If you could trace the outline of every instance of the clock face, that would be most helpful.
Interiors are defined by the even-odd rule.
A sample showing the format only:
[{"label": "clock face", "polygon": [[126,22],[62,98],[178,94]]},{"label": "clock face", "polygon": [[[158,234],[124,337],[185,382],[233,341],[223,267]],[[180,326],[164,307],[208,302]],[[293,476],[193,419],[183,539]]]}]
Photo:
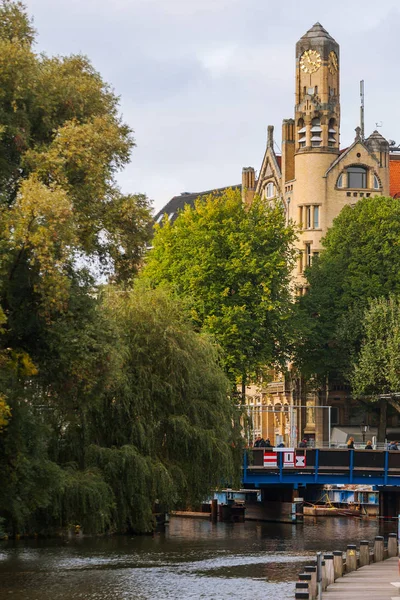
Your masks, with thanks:
[{"label": "clock face", "polygon": [[338,60],[337,56],[335,52],[331,51],[328,58],[328,67],[331,74],[335,74],[338,70]]},{"label": "clock face", "polygon": [[303,53],[300,60],[300,67],[303,72],[308,73],[313,73],[317,71],[320,67],[321,63],[321,57],[319,53],[315,50],[308,50]]}]

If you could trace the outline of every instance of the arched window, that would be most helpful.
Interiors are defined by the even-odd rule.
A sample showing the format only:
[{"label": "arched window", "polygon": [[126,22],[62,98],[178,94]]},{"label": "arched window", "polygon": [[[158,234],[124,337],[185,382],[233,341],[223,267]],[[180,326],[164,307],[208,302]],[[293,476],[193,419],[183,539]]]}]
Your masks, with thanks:
[{"label": "arched window", "polygon": [[381,187],[380,184],[378,177],[374,174],[374,189],[378,190]]},{"label": "arched window", "polygon": [[322,132],[321,123],[319,118],[315,118],[312,120],[311,127],[311,146],[314,147],[318,147],[322,145]]},{"label": "arched window", "polygon": [[271,182],[269,182],[266,187],[265,190],[265,195],[267,199],[270,199],[275,197],[275,187],[273,183]]},{"label": "arched window", "polygon": [[367,178],[368,172],[366,168],[357,166],[352,166],[347,169],[348,181],[348,188],[359,189],[363,189],[367,188]]},{"label": "arched window", "polygon": [[338,178],[337,181],[336,186],[339,188],[343,188],[344,186],[344,178],[343,173],[341,173]]}]

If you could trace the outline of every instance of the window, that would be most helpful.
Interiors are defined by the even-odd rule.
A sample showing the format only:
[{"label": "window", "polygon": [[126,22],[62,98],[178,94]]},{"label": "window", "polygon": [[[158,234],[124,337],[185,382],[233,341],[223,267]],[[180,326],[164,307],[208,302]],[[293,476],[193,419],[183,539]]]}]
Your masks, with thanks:
[{"label": "window", "polygon": [[303,253],[301,252],[299,253],[298,262],[298,271],[300,274],[303,273]]},{"label": "window", "polygon": [[299,119],[297,125],[298,129],[297,134],[298,132],[298,137],[299,147],[305,147],[306,143],[306,129],[303,118]]},{"label": "window", "polygon": [[336,144],[337,137],[336,120],[333,118],[329,120],[328,129],[328,146],[333,148]]},{"label": "window", "polygon": [[367,188],[367,169],[363,167],[354,166],[347,169],[348,179],[348,187],[350,188],[363,189]]},{"label": "window", "polygon": [[317,147],[321,146],[322,142],[322,136],[321,138],[322,130],[320,120],[319,118],[314,118],[313,120],[312,118],[311,129],[311,146],[313,147]]},{"label": "window", "polygon": [[306,267],[310,267],[311,265],[311,256],[312,258],[311,249],[311,243],[306,243],[305,246],[305,265]]},{"label": "window", "polygon": [[380,183],[378,178],[374,173],[374,189],[379,189],[380,187]]},{"label": "window", "polygon": [[337,182],[337,184],[336,184],[338,188],[343,188],[344,186],[344,178],[343,173],[339,175]]},{"label": "window", "polygon": [[266,198],[269,199],[274,197],[275,195],[275,187],[273,183],[271,182],[267,184],[266,189]]},{"label": "window", "polygon": [[313,225],[314,229],[320,228],[319,227],[319,206],[314,206],[313,217]]},{"label": "window", "polygon": [[306,211],[306,227],[307,229],[311,229],[312,225],[311,224],[311,206],[307,206],[305,207]]},{"label": "window", "polygon": [[339,409],[340,408],[331,406],[330,408],[331,414],[331,425],[337,425],[339,422]]}]

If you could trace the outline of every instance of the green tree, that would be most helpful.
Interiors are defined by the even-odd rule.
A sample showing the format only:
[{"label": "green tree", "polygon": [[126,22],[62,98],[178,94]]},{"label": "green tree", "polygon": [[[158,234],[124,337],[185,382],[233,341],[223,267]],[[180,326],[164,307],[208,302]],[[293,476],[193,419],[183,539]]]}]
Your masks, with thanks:
[{"label": "green tree", "polygon": [[[89,469],[84,459],[86,439],[85,408],[100,396],[101,375],[116,374],[117,355],[111,352],[111,327],[101,316],[93,279],[87,272],[86,265],[127,285],[138,269],[150,234],[150,204],[144,196],[123,195],[116,184],[115,175],[128,161],[134,142],[130,128],[122,122],[118,112],[118,98],[84,56],[51,58],[34,52],[35,31],[22,3],[2,0],[0,4],[0,390],[0,512],[13,532],[37,531],[57,522],[61,525],[76,519],[96,531],[110,524],[114,495],[98,470]],[[60,435],[66,431],[80,432],[73,452],[61,454]],[[101,515],[103,524],[93,523],[93,515]]]},{"label": "green tree", "polygon": [[249,208],[243,205],[240,191],[227,190],[224,194],[197,201],[194,209],[187,206],[172,225],[166,219],[162,225],[156,228],[153,244],[143,275],[154,285],[167,285],[180,297],[185,298],[192,321],[197,328],[212,335],[223,349],[223,362],[232,382],[240,380],[244,389],[247,379],[255,378],[264,367],[283,362],[288,344],[289,319],[291,304],[289,289],[289,279],[293,257],[292,245],[295,235],[291,226],[287,226],[282,208],[277,205],[271,206],[257,197]]},{"label": "green tree", "polygon": [[120,354],[124,357],[123,376],[108,385],[103,394],[100,404],[96,403],[89,408],[90,435],[92,442],[88,450],[87,460],[102,471],[115,496],[114,518],[118,529],[147,530],[152,520],[152,506],[157,499],[166,508],[197,504],[209,494],[211,489],[227,482],[232,484],[239,481],[242,442],[239,424],[240,415],[228,395],[229,383],[219,365],[215,348],[205,336],[195,333],[180,304],[158,290],[147,290],[140,286],[133,292],[121,293],[106,289],[105,306],[109,320],[115,323]]},{"label": "green tree", "polygon": [[299,300],[297,313],[298,327],[296,350],[296,361],[302,373],[309,377],[315,374],[321,383],[328,377],[332,378],[339,377],[349,381],[352,362],[360,349],[363,315],[369,299],[400,292],[400,205],[397,199],[381,197],[361,198],[355,206],[346,206],[335,220],[323,241],[324,250],[306,273],[310,291]]},{"label": "green tree", "polygon": [[353,366],[352,379],[352,384],[354,395],[363,398],[367,401],[375,403],[379,401],[380,407],[380,425],[378,433],[378,441],[384,441],[386,428],[386,407],[387,399],[398,411],[400,406],[397,398],[400,393],[400,296],[389,295],[389,298],[379,298],[371,300],[365,312],[362,324],[363,338],[360,352]]}]

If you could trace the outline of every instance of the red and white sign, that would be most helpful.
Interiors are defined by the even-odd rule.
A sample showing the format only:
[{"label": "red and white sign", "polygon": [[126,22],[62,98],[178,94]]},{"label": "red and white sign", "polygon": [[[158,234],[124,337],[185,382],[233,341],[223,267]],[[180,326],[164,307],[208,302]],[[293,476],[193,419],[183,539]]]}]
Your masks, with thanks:
[{"label": "red and white sign", "polygon": [[304,455],[296,454],[296,460],[295,467],[298,468],[305,468],[306,466],[306,455]]},{"label": "red and white sign", "polygon": [[294,451],[285,451],[283,454],[283,467],[294,467]]},{"label": "red and white sign", "polygon": [[268,452],[264,451],[264,467],[277,467],[277,454],[274,452]]}]

